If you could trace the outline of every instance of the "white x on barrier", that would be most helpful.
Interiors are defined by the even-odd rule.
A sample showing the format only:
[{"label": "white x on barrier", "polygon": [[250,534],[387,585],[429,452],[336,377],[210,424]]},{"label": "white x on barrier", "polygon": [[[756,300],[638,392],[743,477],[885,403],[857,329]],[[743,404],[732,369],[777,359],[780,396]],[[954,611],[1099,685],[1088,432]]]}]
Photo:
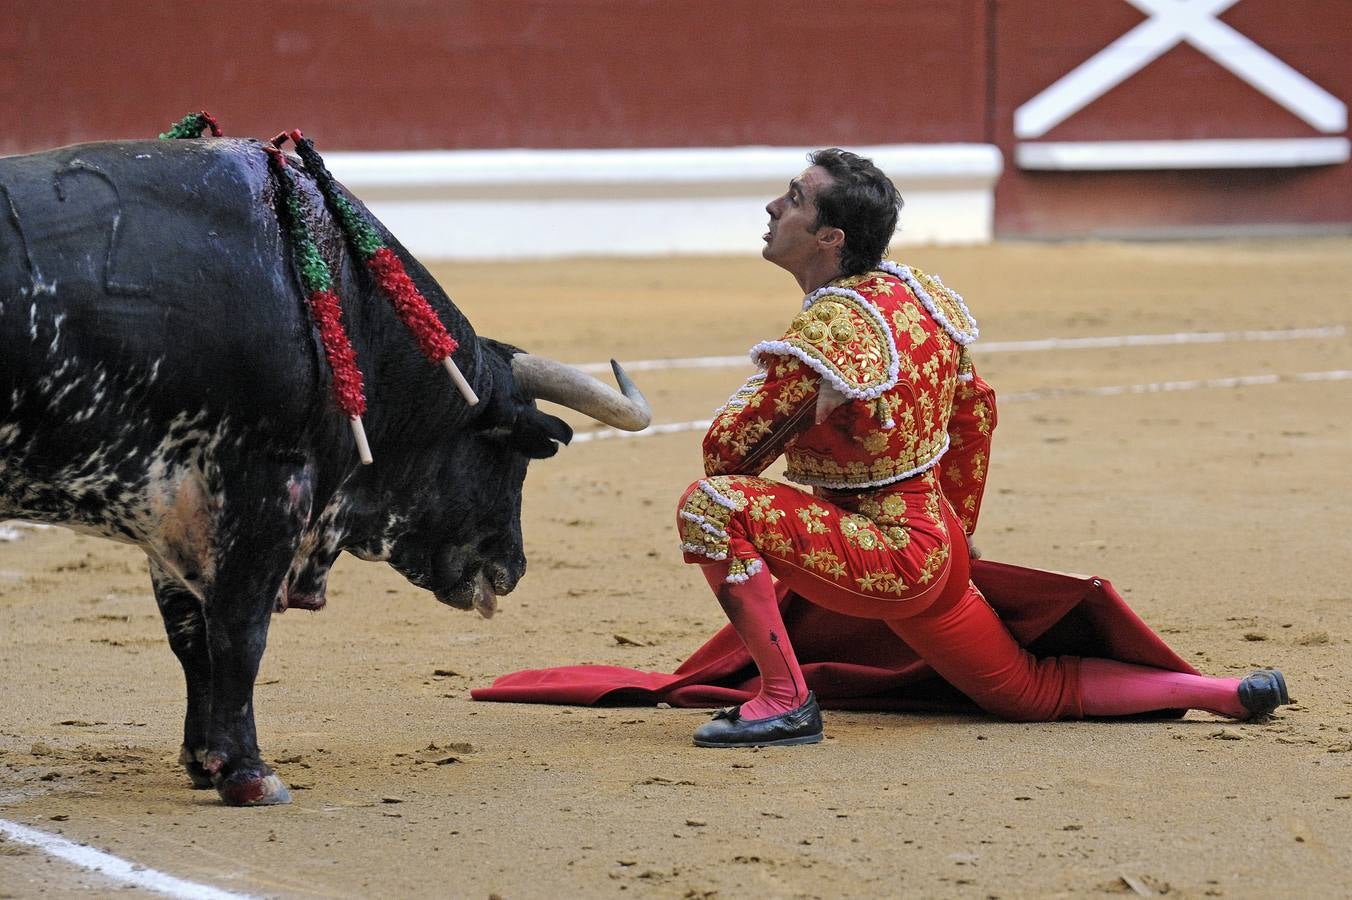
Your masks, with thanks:
[{"label": "white x on barrier", "polygon": [[[1215,18],[1240,0],[1125,0],[1150,17],[1015,110],[1014,133],[1020,139],[1038,138],[1182,42],[1186,42],[1317,129],[1330,135],[1347,130],[1347,108],[1343,102],[1242,34]],[[1318,28],[1320,23],[1306,23],[1305,27]]]}]

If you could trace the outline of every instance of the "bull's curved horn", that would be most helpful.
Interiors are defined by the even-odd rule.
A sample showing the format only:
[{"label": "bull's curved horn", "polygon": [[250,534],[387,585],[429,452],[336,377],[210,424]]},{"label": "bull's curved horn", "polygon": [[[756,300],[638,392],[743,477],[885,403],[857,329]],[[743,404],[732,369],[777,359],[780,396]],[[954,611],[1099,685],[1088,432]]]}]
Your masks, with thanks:
[{"label": "bull's curved horn", "polygon": [[646,399],[615,360],[610,361],[620,392],[575,368],[547,358],[524,353],[512,356],[512,369],[519,386],[529,396],[566,406],[610,426],[629,431],[639,431],[649,426],[651,419],[651,411]]}]

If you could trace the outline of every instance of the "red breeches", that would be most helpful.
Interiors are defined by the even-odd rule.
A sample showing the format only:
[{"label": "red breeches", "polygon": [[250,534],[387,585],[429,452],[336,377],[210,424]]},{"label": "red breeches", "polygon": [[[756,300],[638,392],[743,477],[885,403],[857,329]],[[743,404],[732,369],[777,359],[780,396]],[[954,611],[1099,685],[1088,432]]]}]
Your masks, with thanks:
[{"label": "red breeches", "polygon": [[1083,716],[1079,700],[1078,659],[1068,657],[1039,660],[1019,645],[971,582],[965,534],[930,472],[880,490],[858,494],[808,493],[781,483],[749,476],[716,476],[694,483],[682,498],[678,521],[687,562],[707,564],[712,560],[727,560],[728,581],[744,582],[763,568],[808,601],[844,614],[882,620],[943,677],[988,712],[1007,719],[1031,721]]},{"label": "red breeches", "polygon": [[886,624],[940,675],[988,713],[1013,721],[1044,721],[1085,716],[1079,698],[1079,659],[1072,657],[1037,658],[1018,643],[971,582],[952,602],[938,602],[917,617],[886,620]]},{"label": "red breeches", "polygon": [[950,579],[952,560],[951,512],[932,473],[928,472],[878,491],[857,494],[809,493],[786,484],[751,476],[714,476],[692,484],[683,497],[677,519],[687,563],[728,560],[730,580],[738,581],[762,564],[812,602],[843,614],[881,620],[914,616],[938,600],[948,585],[966,583],[967,570]]}]

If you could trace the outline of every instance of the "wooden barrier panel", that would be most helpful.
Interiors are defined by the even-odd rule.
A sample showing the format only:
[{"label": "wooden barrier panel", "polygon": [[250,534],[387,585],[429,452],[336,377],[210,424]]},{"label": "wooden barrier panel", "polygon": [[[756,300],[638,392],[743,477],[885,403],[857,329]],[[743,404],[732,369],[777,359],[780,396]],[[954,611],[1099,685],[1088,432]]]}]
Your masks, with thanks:
[{"label": "wooden barrier panel", "polygon": [[1186,5],[1167,0],[1086,0],[1073,4],[1050,0],[996,3],[994,136],[1008,163],[995,197],[998,235],[1158,234],[1352,222],[1352,166],[1348,162],[1346,99],[1352,96],[1352,40],[1346,0],[1194,0]]}]

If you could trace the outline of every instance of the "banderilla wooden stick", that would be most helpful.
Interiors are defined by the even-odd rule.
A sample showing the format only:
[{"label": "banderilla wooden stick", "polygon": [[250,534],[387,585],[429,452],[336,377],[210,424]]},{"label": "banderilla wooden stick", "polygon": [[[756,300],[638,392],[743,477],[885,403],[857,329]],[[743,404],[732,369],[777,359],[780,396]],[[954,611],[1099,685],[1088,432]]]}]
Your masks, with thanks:
[{"label": "banderilla wooden stick", "polygon": [[360,415],[349,419],[351,428],[357,447],[360,459],[363,465],[369,465],[373,463],[373,457]]},{"label": "banderilla wooden stick", "polygon": [[468,405],[472,406],[477,404],[479,400],[476,393],[464,377],[450,355],[443,358],[443,363],[451,378]]}]

